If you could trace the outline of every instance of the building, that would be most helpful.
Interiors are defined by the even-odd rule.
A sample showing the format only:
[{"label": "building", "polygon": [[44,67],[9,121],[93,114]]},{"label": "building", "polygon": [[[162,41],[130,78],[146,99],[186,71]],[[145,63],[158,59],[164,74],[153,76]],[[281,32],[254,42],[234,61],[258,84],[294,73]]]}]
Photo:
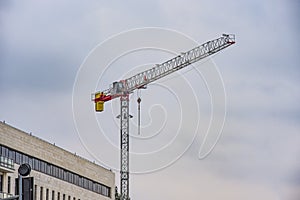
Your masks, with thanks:
[{"label": "building", "polygon": [[29,176],[33,178],[33,200],[105,200],[114,199],[115,193],[115,176],[113,172],[63,149],[13,127],[0,121],[0,199],[11,196],[16,194],[15,189],[18,183],[16,179],[18,176],[18,169],[21,164],[28,163],[32,169]]}]

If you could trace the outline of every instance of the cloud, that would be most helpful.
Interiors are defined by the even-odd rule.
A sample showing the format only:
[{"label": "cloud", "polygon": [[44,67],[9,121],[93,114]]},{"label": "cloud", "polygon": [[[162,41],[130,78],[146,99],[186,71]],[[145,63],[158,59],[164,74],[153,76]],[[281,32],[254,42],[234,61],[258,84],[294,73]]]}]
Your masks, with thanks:
[{"label": "cloud", "polygon": [[[173,199],[177,200],[184,199],[203,198],[213,200],[222,199],[273,199],[280,199],[273,188],[263,183],[257,182],[255,184],[248,182],[239,180],[227,179],[220,179],[219,175],[210,173],[209,172],[206,167],[203,167],[203,163],[207,161],[198,161],[192,162],[183,158],[178,163],[167,170],[163,170],[154,174],[144,175],[136,175],[132,177],[132,187],[137,189],[142,194],[134,193],[132,198],[142,198],[146,200],[155,199]],[[157,185],[157,179],[161,183],[162,187],[159,189],[153,185]],[[147,196],[143,195],[144,193],[148,193]]]}]

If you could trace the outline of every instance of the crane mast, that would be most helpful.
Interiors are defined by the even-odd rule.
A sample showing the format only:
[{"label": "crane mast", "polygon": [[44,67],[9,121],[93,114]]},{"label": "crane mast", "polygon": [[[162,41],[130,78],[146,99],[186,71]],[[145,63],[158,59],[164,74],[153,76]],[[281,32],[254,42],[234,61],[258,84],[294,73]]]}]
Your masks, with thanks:
[{"label": "crane mast", "polygon": [[94,93],[92,99],[95,104],[95,110],[101,113],[104,109],[104,102],[109,101],[115,98],[120,98],[120,146],[121,150],[120,157],[120,182],[121,196],[122,200],[129,200],[129,117],[130,119],[129,110],[129,96],[135,89],[145,88],[148,84],[153,82],[196,62],[202,59],[218,52],[223,49],[228,47],[235,43],[235,36],[232,34],[223,34],[221,37],[207,42],[199,46],[177,56],[161,64],[156,65],[148,70],[144,71],[124,80],[116,81],[106,90]]}]

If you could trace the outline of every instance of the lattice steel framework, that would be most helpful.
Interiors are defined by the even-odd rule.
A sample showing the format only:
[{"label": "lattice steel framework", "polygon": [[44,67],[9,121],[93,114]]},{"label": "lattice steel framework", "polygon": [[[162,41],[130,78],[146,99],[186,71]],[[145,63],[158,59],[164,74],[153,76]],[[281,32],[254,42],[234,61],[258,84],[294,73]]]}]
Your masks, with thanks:
[{"label": "lattice steel framework", "polygon": [[129,117],[130,119],[129,110],[129,96],[130,95],[126,94],[120,97],[120,110],[121,108],[120,115],[120,125],[121,123],[120,130],[121,134],[120,143],[121,152],[120,155],[121,163],[120,178],[121,178],[120,182],[121,190],[121,194],[122,200],[126,200],[129,199]]},{"label": "lattice steel framework", "polygon": [[165,62],[143,72],[137,74],[125,80],[125,84],[124,86],[126,91],[131,92],[136,89],[144,86],[152,82],[170,74],[187,66],[200,60],[221,50],[235,43],[235,35],[223,34],[220,38],[213,40],[207,42],[197,47]]}]

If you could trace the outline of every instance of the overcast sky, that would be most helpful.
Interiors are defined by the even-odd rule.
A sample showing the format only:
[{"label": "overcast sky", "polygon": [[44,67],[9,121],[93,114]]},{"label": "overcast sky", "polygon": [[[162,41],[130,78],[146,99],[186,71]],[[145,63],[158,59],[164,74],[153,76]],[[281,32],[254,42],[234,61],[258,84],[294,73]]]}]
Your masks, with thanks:
[{"label": "overcast sky", "polygon": [[[300,198],[300,93],[299,89],[300,81],[300,45],[299,0],[249,0],[205,1],[155,0],[146,2],[138,1],[103,1],[55,0],[33,1],[0,0],[0,118],[13,126],[37,136],[98,163],[103,164],[95,155],[104,153],[118,163],[120,154],[102,149],[99,141],[97,149],[88,141],[100,138],[99,134],[92,138],[88,138],[92,131],[88,127],[85,134],[79,133],[73,118],[72,101],[73,87],[81,67],[92,50],[114,35],[136,28],[155,27],[177,31],[201,43],[219,36],[223,33],[235,33],[237,44],[219,53],[198,68],[217,67],[223,78],[227,101],[225,125],[220,139],[210,155],[199,160],[199,148],[203,141],[205,132],[210,116],[204,108],[211,106],[206,95],[201,100],[201,92],[205,86],[200,76],[198,83],[189,71],[167,85],[169,93],[160,91],[159,84],[143,92],[142,109],[142,135],[151,136],[147,123],[158,123],[154,127],[165,127],[163,132],[158,132],[161,137],[160,144],[149,139],[133,140],[133,151],[144,153],[143,145],[149,151],[161,146],[173,138],[182,115],[177,115],[172,106],[179,95],[175,95],[174,102],[168,102],[168,95],[172,96],[173,86],[186,79],[192,80],[191,86],[198,96],[196,104],[202,109],[200,127],[195,136],[189,129],[194,121],[192,110],[189,117],[183,117],[184,129],[178,132],[186,134],[178,143],[193,139],[191,144],[180,159],[164,168],[151,173],[140,173],[131,175],[130,190],[132,200],[199,199],[215,200],[228,199],[296,200]],[[169,53],[149,50],[120,60],[107,72],[112,81],[126,75],[126,70],[131,71],[130,64],[140,65],[163,61],[173,55]],[[117,100],[106,105],[109,111],[95,116],[102,126],[116,123],[112,111],[118,106]],[[116,124],[114,127],[103,127],[114,131],[109,137],[113,144],[118,145],[119,136]],[[93,104],[90,100],[90,96],[86,96],[87,102],[80,109],[93,109]],[[150,165],[152,161],[148,160],[143,163],[135,161],[137,167],[145,163]],[[175,155],[162,154],[162,161]],[[151,120],[149,116],[161,116],[161,120]],[[126,64],[120,73],[117,64]],[[171,120],[164,125],[160,124],[164,119]],[[116,184],[119,185],[118,173],[116,169]],[[188,98],[179,98],[182,104]],[[99,86],[100,90],[109,86]],[[136,93],[131,100],[135,101]],[[175,47],[179,41],[174,41]],[[135,116],[137,111],[131,111]]]}]

